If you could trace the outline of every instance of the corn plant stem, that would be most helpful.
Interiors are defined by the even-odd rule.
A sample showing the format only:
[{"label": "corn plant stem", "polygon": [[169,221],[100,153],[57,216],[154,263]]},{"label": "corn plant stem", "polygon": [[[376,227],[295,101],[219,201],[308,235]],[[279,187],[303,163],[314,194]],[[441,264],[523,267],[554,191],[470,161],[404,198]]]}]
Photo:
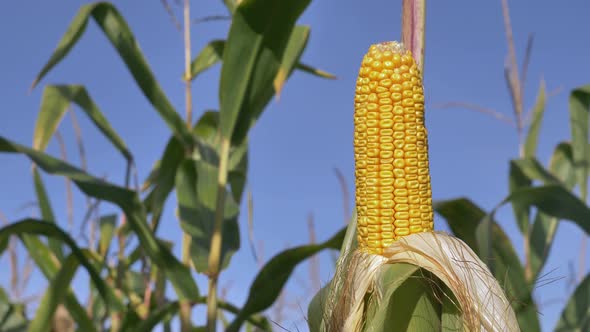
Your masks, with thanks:
[{"label": "corn plant stem", "polygon": [[411,51],[414,58],[421,72],[423,72],[424,67],[425,23],[425,18],[426,0],[402,0],[402,26],[401,30],[402,34],[402,42],[406,49]]},{"label": "corn plant stem", "polygon": [[[73,231],[74,218],[73,213],[73,196],[72,187],[70,179],[65,178],[66,190],[66,207],[68,224],[68,228],[69,232]],[[59,130],[54,134],[57,140],[60,148],[61,156],[62,160],[68,161],[67,156],[67,151],[64,140]]]},{"label": "corn plant stem", "polygon": [[[523,232],[523,240],[524,262],[524,266],[525,280],[532,282],[533,274],[532,268],[530,260],[530,230],[528,226]],[[520,159],[525,158],[524,151],[524,142],[519,138],[519,155]]]},{"label": "corn plant stem", "polygon": [[[124,227],[126,223],[126,216],[122,214],[119,228],[117,232],[118,234],[118,245],[119,249],[117,255],[118,259],[117,264],[115,278],[115,288],[116,292],[120,292],[123,286],[122,284],[124,276],[123,276],[125,260],[126,260],[125,253],[125,246],[126,238],[124,234]],[[115,332],[120,330],[121,324],[121,316],[116,312],[110,314],[111,322],[111,331]]]},{"label": "corn plant stem", "polygon": [[224,213],[225,199],[227,179],[227,173],[230,144],[230,138],[226,137],[222,137],[220,148],[220,160],[218,178],[218,186],[216,202],[216,207],[214,227],[211,243],[210,253],[208,261],[209,275],[209,283],[207,299],[207,326],[206,331],[210,332],[214,332],[216,329],[217,305],[217,286],[220,267]]},{"label": "corn plant stem", "polygon": [[191,32],[190,9],[190,0],[184,0],[184,8],[183,12],[184,16],[184,47],[185,73],[184,77],[185,85],[185,92],[186,114],[186,122],[189,129],[192,127],[192,105],[191,82],[190,76],[191,64]]},{"label": "corn plant stem", "polygon": [[[578,275],[577,279],[579,283],[583,279],[585,271],[586,251],[586,249],[588,238],[586,234],[582,233],[581,247],[579,252],[580,252],[578,259],[579,259]],[[580,190],[581,197],[584,202],[587,202],[588,190],[587,186],[582,186],[581,185]]]},{"label": "corn plant stem", "polygon": [[[183,332],[187,332],[191,331],[191,306],[189,300],[180,300],[180,308],[181,330]],[[190,258],[189,251],[190,253],[189,247],[190,249],[191,238],[189,234],[183,232],[182,241],[182,262],[190,268]]]},{"label": "corn plant stem", "polygon": [[[190,10],[190,0],[184,0],[183,10],[184,38],[184,59],[185,71],[184,75],[185,87],[186,124],[189,129],[192,127],[192,99],[190,73],[191,57],[191,33]],[[191,317],[192,308],[189,300],[180,300],[180,310],[181,332],[190,332],[192,328]],[[189,234],[183,232],[182,239],[182,257],[181,257],[183,264],[190,268],[190,248],[191,238]],[[193,151],[187,151],[188,155]]]},{"label": "corn plant stem", "polygon": [[[509,54],[508,59],[510,64],[505,72],[506,79],[513,103],[514,112],[519,145],[519,157],[524,159],[525,155],[524,148],[523,125],[523,85],[528,65],[527,59],[530,55],[530,50],[527,46],[527,53],[525,56],[525,65],[523,65],[523,77],[521,78],[519,73],[514,44],[513,33],[510,17],[510,14],[507,0],[502,0],[502,9]],[[531,281],[533,275],[529,257],[530,255],[530,231],[528,226],[523,232],[524,269],[525,275],[525,279]]]}]

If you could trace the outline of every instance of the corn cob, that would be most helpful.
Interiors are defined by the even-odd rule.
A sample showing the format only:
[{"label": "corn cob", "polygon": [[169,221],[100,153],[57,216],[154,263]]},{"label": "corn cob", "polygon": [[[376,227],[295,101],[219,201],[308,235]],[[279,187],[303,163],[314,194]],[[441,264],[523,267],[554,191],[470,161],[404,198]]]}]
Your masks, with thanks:
[{"label": "corn cob", "polygon": [[354,141],[356,180],[357,235],[360,250],[374,254],[379,254],[401,236],[433,230],[433,217],[428,157],[427,133],[424,123],[424,101],[421,74],[411,53],[404,50],[403,46],[396,42],[388,42],[371,46],[363,59],[356,85],[354,121],[355,126]]}]

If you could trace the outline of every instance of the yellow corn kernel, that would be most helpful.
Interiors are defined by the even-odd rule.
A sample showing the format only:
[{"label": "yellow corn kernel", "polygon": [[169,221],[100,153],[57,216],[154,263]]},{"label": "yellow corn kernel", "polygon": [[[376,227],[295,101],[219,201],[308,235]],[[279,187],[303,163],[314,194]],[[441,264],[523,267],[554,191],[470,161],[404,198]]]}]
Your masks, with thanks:
[{"label": "yellow corn kernel", "polygon": [[[402,236],[420,232],[433,231],[433,217],[427,149],[427,132],[424,126],[424,100],[421,74],[411,53],[407,51],[398,42],[387,42],[371,46],[361,65],[356,87],[354,124],[355,128],[355,138],[354,142],[356,178],[356,203],[358,218],[358,241],[360,249],[373,254],[381,254],[384,249]],[[367,223],[368,219],[379,220],[381,224]]]}]

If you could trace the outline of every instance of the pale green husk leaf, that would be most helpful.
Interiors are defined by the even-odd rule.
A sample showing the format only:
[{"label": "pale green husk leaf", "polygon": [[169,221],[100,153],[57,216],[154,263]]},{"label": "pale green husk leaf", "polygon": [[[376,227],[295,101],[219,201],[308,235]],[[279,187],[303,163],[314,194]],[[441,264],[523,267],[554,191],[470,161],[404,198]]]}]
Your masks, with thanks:
[{"label": "pale green husk leaf", "polygon": [[380,282],[389,264],[405,263],[414,265],[430,272],[447,286],[460,309],[461,325],[462,331],[519,331],[517,320],[509,302],[500,286],[487,267],[462,240],[440,232],[428,232],[410,235],[402,238],[385,250],[382,256],[369,254],[356,250],[350,256],[348,264],[338,267],[348,273],[342,274],[336,273],[335,279],[331,283],[320,331],[337,331],[354,332],[366,330],[371,323],[371,316],[367,315],[366,298],[370,294],[372,301],[384,301],[387,293],[394,297],[396,293],[388,291],[387,287],[398,287],[399,285]]}]

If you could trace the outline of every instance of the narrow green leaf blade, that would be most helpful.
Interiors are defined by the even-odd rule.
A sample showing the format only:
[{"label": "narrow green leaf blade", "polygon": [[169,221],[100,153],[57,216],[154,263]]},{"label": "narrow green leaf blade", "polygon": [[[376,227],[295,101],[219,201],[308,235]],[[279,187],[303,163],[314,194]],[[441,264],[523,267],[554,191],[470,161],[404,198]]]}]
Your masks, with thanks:
[{"label": "narrow green leaf blade", "polygon": [[546,102],[546,88],[544,80],[541,81],[535,104],[532,110],[532,114],[531,123],[529,127],[528,132],[525,139],[524,148],[524,157],[535,157],[538,143],[538,139],[542,121],[544,114]]},{"label": "narrow green leaf blade", "polygon": [[324,318],[325,308],[330,289],[330,283],[320,289],[314,296],[311,301],[308,307],[307,316],[307,321],[310,332],[321,332],[321,325]]},{"label": "narrow green leaf blade", "polygon": [[[559,219],[546,215],[538,210],[531,229],[530,238],[530,243],[529,260],[531,268],[531,281],[535,281],[543,267],[551,249],[554,237],[558,227]],[[574,187],[576,181],[571,144],[563,142],[559,144],[556,148],[551,158],[549,168],[550,172],[570,190]]]},{"label": "narrow green leaf blade", "polygon": [[175,177],[179,166],[185,157],[185,152],[181,142],[175,137],[171,137],[168,142],[158,164],[154,168],[151,173],[151,178],[149,182],[147,181],[143,187],[152,186],[153,188],[144,200],[144,204],[148,213],[152,214],[152,224],[151,226],[154,231],[158,229],[160,218],[164,208],[165,203],[174,188],[175,182]]},{"label": "narrow green leaf blade", "polygon": [[[267,92],[277,74],[289,37],[297,19],[308,5],[311,0],[245,0],[240,3],[235,10],[223,56],[220,86],[221,124],[220,122],[221,135],[229,139],[233,137],[236,123],[244,124],[248,129],[253,120],[261,111],[262,105],[266,105]],[[241,131],[238,141],[245,136],[247,129]],[[238,116],[242,116],[246,119],[238,121]]]},{"label": "narrow green leaf blade", "polygon": [[304,50],[307,45],[309,38],[310,30],[309,26],[296,25],[292,32],[288,42],[277,73],[274,79],[273,85],[277,95],[279,95],[287,79],[294,69]]},{"label": "narrow green leaf blade", "polygon": [[187,146],[192,146],[192,138],[181,117],[174,109],[156,80],[135,39],[131,30],[124,19],[112,4],[104,2],[100,2],[82,6],[59,43],[57,48],[35,79],[33,83],[33,87],[57,64],[66,56],[85,31],[89,18],[92,17],[112,44],[126,65],[142,92],[158,112],[175,135]]},{"label": "narrow green leaf blade", "polygon": [[335,75],[320,69],[311,66],[304,63],[299,62],[296,66],[296,70],[297,69],[317,77],[328,79],[338,79]]},{"label": "narrow green leaf blade", "polygon": [[121,137],[117,134],[108,121],[91,98],[83,86],[75,85],[47,85],[44,90],[39,114],[36,122],[33,140],[33,147],[38,150],[45,150],[51,138],[55,132],[65,113],[72,102],[78,105],[81,109],[102,133],[117,149],[127,161],[131,161],[133,158]]},{"label": "narrow green leaf blade", "polygon": [[530,180],[537,180],[542,182],[546,184],[562,184],[560,180],[554,175],[549,171],[543,167],[543,165],[534,158],[527,158],[523,159],[513,160],[512,159],[511,164],[520,171],[522,175],[528,179],[530,184]]},{"label": "narrow green leaf blade", "polygon": [[217,63],[221,61],[225,44],[225,40],[213,40],[204,47],[197,56],[191,63],[191,73],[190,80],[194,80],[198,75],[211,67]]},{"label": "narrow green leaf blade", "polygon": [[570,298],[562,313],[561,317],[556,326],[554,331],[558,332],[575,331],[586,331],[590,330],[590,274],[587,274],[583,281],[578,286]]},{"label": "narrow green leaf blade", "polygon": [[269,308],[279,296],[282,289],[297,265],[306,259],[314,255],[324,249],[333,249],[338,250],[341,248],[346,232],[346,227],[337,233],[328,240],[320,244],[316,244],[301,246],[285,250],[273,257],[260,271],[251,285],[247,301],[228,328],[227,331],[237,332],[245,320],[251,315]]},{"label": "narrow green leaf blade", "polygon": [[[509,188],[511,192],[523,187],[527,187],[531,186],[532,182],[517,166],[513,161],[511,161],[509,171]],[[524,206],[515,202],[513,202],[512,206],[516,222],[522,234],[526,234],[530,231],[528,230],[530,221],[530,210],[529,206]]]},{"label": "narrow green leaf blade", "polygon": [[106,257],[109,249],[110,244],[114,235],[114,231],[116,227],[117,219],[117,214],[111,214],[109,215],[101,216],[98,222],[99,226],[100,233],[99,246],[98,251],[101,256]]},{"label": "narrow green leaf blade", "polygon": [[[55,219],[54,215],[45,186],[37,168],[35,167],[33,170],[34,185],[37,198],[37,201],[42,219],[46,220],[46,221],[55,223]],[[57,240],[53,239],[49,239],[48,242],[49,246],[56,257],[60,260],[64,258],[62,245]]]},{"label": "narrow green leaf blade", "polygon": [[570,123],[572,138],[572,148],[574,160],[574,165],[576,165],[578,183],[580,186],[581,197],[585,200],[587,196],[587,183],[589,174],[590,160],[590,145],[588,141],[589,135],[589,122],[590,118],[589,114],[590,108],[590,84],[576,89],[571,92],[569,100]]},{"label": "narrow green leaf blade", "polygon": [[41,102],[41,108],[35,126],[33,140],[33,148],[40,150],[45,150],[51,138],[55,132],[65,113],[69,106],[69,102],[64,98],[61,95],[58,90],[51,86],[47,86],[43,92]]}]

